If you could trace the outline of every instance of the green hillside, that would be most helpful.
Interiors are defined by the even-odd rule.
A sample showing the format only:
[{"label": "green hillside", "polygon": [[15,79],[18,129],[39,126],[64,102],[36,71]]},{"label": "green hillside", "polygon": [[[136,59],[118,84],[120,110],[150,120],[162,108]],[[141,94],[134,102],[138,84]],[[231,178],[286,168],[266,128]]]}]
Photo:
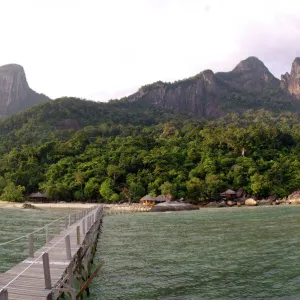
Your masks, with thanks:
[{"label": "green hillside", "polygon": [[68,201],[79,200],[115,201],[126,200],[136,201],[145,194],[170,194],[175,198],[185,198],[196,202],[211,199],[217,199],[220,192],[228,188],[236,189],[244,188],[247,193],[259,196],[267,196],[275,193],[283,197],[299,187],[300,181],[300,124],[298,115],[294,113],[286,113],[278,114],[262,110],[258,111],[250,110],[240,115],[232,114],[211,121],[194,119],[140,103],[131,103],[125,100],[100,103],[72,98],[63,98],[40,105],[0,122],[0,192],[2,200],[22,200],[22,195],[37,191],[45,191],[51,199]]}]

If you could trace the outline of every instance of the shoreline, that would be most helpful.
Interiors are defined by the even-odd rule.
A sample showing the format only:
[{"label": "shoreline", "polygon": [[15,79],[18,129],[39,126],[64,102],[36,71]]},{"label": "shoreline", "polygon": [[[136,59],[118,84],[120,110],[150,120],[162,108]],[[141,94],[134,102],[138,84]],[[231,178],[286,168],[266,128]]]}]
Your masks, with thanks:
[{"label": "shoreline", "polygon": [[[129,204],[129,203],[118,204],[96,203],[82,203],[78,202],[56,203],[50,202],[52,203],[44,203],[26,202],[22,203],[16,202],[0,201],[0,208],[9,209],[27,209],[22,206],[25,204],[30,204],[39,209],[72,209],[76,210],[85,209],[92,207],[96,205],[103,205],[105,211],[109,214],[110,212],[114,213],[115,212],[130,212],[134,213],[139,212],[150,212],[151,208],[137,203],[133,203]],[[247,205],[237,206],[238,205],[230,206],[198,206],[199,210],[215,208],[219,209],[224,208],[229,208],[252,207],[258,207],[291,206],[296,206],[300,205],[295,203],[286,204],[272,205],[271,204],[265,205],[257,205],[251,206]],[[178,211],[184,211],[183,209]]]},{"label": "shoreline", "polygon": [[12,209],[16,208],[17,209],[23,209],[23,206],[25,203],[30,204],[40,209],[84,209],[92,207],[96,205],[99,205],[99,203],[80,203],[75,202],[69,203],[42,203],[28,202],[28,201],[20,203],[21,202],[16,202],[0,201],[0,209],[3,208],[7,208]]}]

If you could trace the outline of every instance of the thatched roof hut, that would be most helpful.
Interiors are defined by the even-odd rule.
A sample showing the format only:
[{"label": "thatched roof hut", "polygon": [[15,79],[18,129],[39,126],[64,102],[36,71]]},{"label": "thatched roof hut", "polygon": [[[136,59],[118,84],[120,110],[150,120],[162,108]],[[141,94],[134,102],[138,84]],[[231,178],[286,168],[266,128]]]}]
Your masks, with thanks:
[{"label": "thatched roof hut", "polygon": [[226,190],[225,192],[221,193],[220,194],[221,197],[228,200],[230,199],[234,199],[236,196],[236,192],[230,189]]},{"label": "thatched roof hut", "polygon": [[144,197],[140,199],[140,203],[143,205],[150,206],[150,207],[158,203],[165,202],[168,200],[163,196],[161,195],[157,197],[153,197],[149,195],[147,195],[145,196]]},{"label": "thatched roof hut", "polygon": [[156,199],[150,195],[145,195],[144,197],[139,200],[146,201],[153,201]]},{"label": "thatched roof hut", "polygon": [[235,195],[236,193],[236,192],[230,189],[227,190],[223,193],[221,194],[228,195]]},{"label": "thatched roof hut", "polygon": [[33,193],[29,195],[29,198],[33,200],[42,200],[40,201],[45,200],[47,199],[47,197],[46,193],[42,193],[38,192],[37,193]]}]

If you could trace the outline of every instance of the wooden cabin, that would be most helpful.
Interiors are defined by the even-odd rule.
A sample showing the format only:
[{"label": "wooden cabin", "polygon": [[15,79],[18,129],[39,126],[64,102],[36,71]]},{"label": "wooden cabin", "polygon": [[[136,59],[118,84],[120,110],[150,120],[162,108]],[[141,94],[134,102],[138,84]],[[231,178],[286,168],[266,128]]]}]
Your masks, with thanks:
[{"label": "wooden cabin", "polygon": [[236,198],[236,192],[230,189],[226,190],[225,192],[221,193],[220,194],[220,195],[223,200],[232,200]]},{"label": "wooden cabin", "polygon": [[151,207],[157,204],[162,202],[166,202],[168,200],[163,196],[161,195],[157,197],[153,197],[149,195],[147,195],[140,199],[140,201],[142,205]]},{"label": "wooden cabin", "polygon": [[33,193],[29,195],[29,197],[32,201],[39,202],[45,202],[47,201],[47,197],[46,193],[42,193],[38,192],[37,193]]}]

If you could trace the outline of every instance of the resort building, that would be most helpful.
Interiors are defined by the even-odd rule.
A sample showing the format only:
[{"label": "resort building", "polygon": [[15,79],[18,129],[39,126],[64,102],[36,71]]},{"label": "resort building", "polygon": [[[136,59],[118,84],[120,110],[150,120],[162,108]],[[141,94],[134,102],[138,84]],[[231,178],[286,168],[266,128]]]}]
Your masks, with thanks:
[{"label": "resort building", "polygon": [[236,192],[230,189],[229,189],[224,192],[220,194],[221,198],[224,200],[232,200],[236,198]]},{"label": "resort building", "polygon": [[144,197],[140,199],[140,203],[143,205],[152,207],[153,206],[157,204],[162,202],[166,202],[168,200],[162,195],[160,195],[156,197],[153,197],[149,195],[148,195],[144,196]]},{"label": "resort building", "polygon": [[47,196],[46,193],[42,193],[38,192],[37,193],[33,193],[29,195],[29,198],[33,201],[39,201],[43,202],[47,200]]}]

